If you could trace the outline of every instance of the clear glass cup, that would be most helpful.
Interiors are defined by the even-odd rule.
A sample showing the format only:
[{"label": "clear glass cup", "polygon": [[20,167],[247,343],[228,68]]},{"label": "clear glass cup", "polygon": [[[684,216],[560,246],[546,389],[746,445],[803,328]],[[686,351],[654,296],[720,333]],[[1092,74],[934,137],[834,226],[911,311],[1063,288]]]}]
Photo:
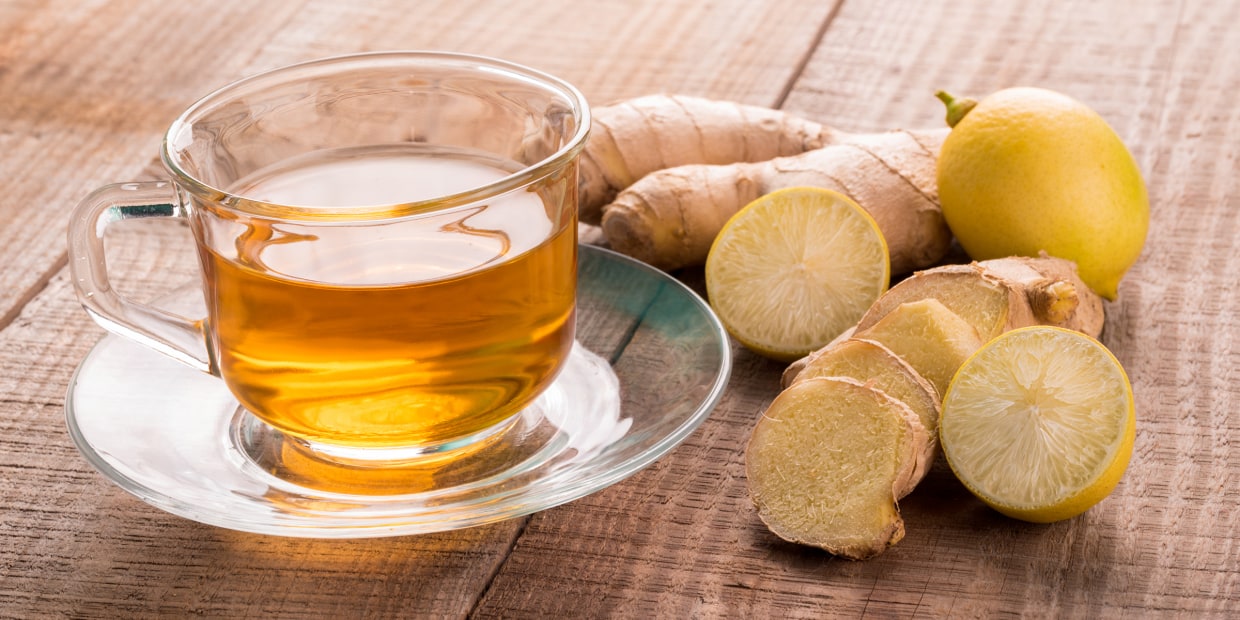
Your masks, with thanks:
[{"label": "clear glass cup", "polygon": [[[382,461],[450,452],[494,435],[551,383],[563,366],[575,337],[577,161],[590,124],[587,103],[576,89],[559,79],[510,63],[468,55],[425,52],[387,52],[330,58],[278,69],[225,86],[192,105],[168,129],[160,152],[171,182],[124,183],[102,187],[77,205],[69,230],[72,273],[79,297],[92,318],[108,329],[223,379],[240,404],[263,423],[319,453],[347,460]],[[104,231],[112,221],[156,217],[183,218],[193,231],[200,260],[206,317],[187,317],[120,297],[109,283],[103,248]]]}]

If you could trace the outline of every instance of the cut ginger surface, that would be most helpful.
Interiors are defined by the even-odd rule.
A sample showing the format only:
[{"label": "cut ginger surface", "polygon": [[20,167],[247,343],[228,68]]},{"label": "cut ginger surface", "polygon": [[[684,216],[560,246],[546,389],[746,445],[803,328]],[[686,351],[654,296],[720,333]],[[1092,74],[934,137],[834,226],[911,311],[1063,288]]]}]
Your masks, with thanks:
[{"label": "cut ginger surface", "polygon": [[908,302],[900,305],[872,326],[858,333],[857,337],[873,340],[882,344],[904,360],[933,385],[941,396],[945,393],[954,374],[969,356],[981,347],[983,343],[972,326],[936,299],[931,298]]},{"label": "cut ginger surface", "polygon": [[785,387],[794,383],[817,377],[847,377],[879,390],[908,406],[916,415],[929,434],[929,443],[906,489],[897,491],[897,497],[904,497],[923,478],[931,463],[937,446],[937,428],[941,405],[936,388],[888,348],[874,341],[850,338],[835,343],[808,356],[802,365],[790,367],[784,378]]},{"label": "cut ginger surface", "polygon": [[848,378],[818,377],[796,382],[774,400],[754,429],[746,455],[748,485],[759,515],[773,533],[791,542],[814,546],[853,560],[875,556],[904,537],[904,526],[896,501],[898,493],[909,486],[920,456],[926,452],[930,435],[909,407],[878,390]]}]

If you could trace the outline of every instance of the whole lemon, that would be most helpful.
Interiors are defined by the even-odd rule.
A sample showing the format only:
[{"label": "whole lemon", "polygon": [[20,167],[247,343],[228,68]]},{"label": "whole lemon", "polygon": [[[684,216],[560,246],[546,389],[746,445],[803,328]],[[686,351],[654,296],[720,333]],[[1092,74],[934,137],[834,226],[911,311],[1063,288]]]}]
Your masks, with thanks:
[{"label": "whole lemon", "polygon": [[937,173],[943,215],[963,249],[976,261],[1016,255],[1035,256],[1042,252],[1077,262],[1080,278],[1104,298],[1115,300],[1120,280],[1140,255],[1148,229],[1149,207],[1146,187],[1134,158],[1111,127],[1093,110],[1068,96],[1045,89],[1024,87],[1001,90],[978,102],[938,93],[948,106],[948,122],[954,127],[942,146]]}]

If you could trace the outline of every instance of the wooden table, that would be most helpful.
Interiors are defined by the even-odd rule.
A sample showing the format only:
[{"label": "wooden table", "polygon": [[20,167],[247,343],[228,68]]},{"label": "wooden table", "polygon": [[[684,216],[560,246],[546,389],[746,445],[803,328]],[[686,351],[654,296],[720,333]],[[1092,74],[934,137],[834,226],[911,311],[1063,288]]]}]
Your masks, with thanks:
[{"label": "wooden table", "polygon": [[[155,0],[3,0],[0,4],[0,480],[0,616],[7,617],[736,617],[1228,617],[1240,610],[1240,353],[1240,244],[1240,17],[1240,3],[1227,0],[1054,1],[850,0],[538,0],[338,0],[170,2]],[[563,506],[495,525],[431,535],[343,541],[292,539],[245,534],[191,522],[154,509],[109,483],[79,456],[64,428],[65,393],[74,368],[103,334],[78,306],[67,274],[64,235],[70,207],[100,184],[160,176],[155,153],[165,125],[199,95],[247,74],[305,59],[356,51],[397,48],[453,50],[501,57],[557,74],[578,85],[595,104],[653,92],[676,92],[782,108],[849,130],[938,127],[944,120],[935,89],[981,94],[1014,84],[1039,85],[1068,93],[1097,109],[1130,146],[1147,178],[1154,219],[1144,254],[1108,307],[1104,341],[1127,367],[1135,390],[1139,424],[1133,461],[1116,493],[1081,517],[1051,525],[1028,525],[1004,518],[976,503],[941,464],[902,506],[909,534],[878,559],[856,563],[780,542],[763,528],[747,498],[742,449],[754,421],[775,394],[782,366],[734,346],[734,374],[720,406],[683,445],[621,484]],[[152,227],[111,255],[129,295],[148,300],[193,276],[194,260],[180,231]],[[696,284],[701,270],[675,274]]]}]

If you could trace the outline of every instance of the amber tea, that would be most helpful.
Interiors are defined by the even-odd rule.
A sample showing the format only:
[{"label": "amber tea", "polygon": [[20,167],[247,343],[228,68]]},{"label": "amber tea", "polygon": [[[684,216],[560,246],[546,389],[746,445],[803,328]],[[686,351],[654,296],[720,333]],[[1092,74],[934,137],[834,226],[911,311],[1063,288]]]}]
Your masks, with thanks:
[{"label": "amber tea", "polygon": [[[227,245],[200,240],[211,335],[221,375],[244,407],[283,432],[325,443],[357,447],[431,445],[471,436],[515,414],[550,384],[571,347],[574,330],[576,238],[575,201],[518,190],[481,204],[419,216],[373,229],[363,221],[349,227],[256,220],[226,224],[248,228],[220,234],[235,239]],[[275,204],[330,208],[398,204],[448,195],[491,183],[509,174],[514,166],[472,154],[389,147],[315,153],[251,175],[230,189],[231,194]],[[198,234],[208,236],[222,224],[203,221]],[[559,191],[575,191],[568,182]]]}]

